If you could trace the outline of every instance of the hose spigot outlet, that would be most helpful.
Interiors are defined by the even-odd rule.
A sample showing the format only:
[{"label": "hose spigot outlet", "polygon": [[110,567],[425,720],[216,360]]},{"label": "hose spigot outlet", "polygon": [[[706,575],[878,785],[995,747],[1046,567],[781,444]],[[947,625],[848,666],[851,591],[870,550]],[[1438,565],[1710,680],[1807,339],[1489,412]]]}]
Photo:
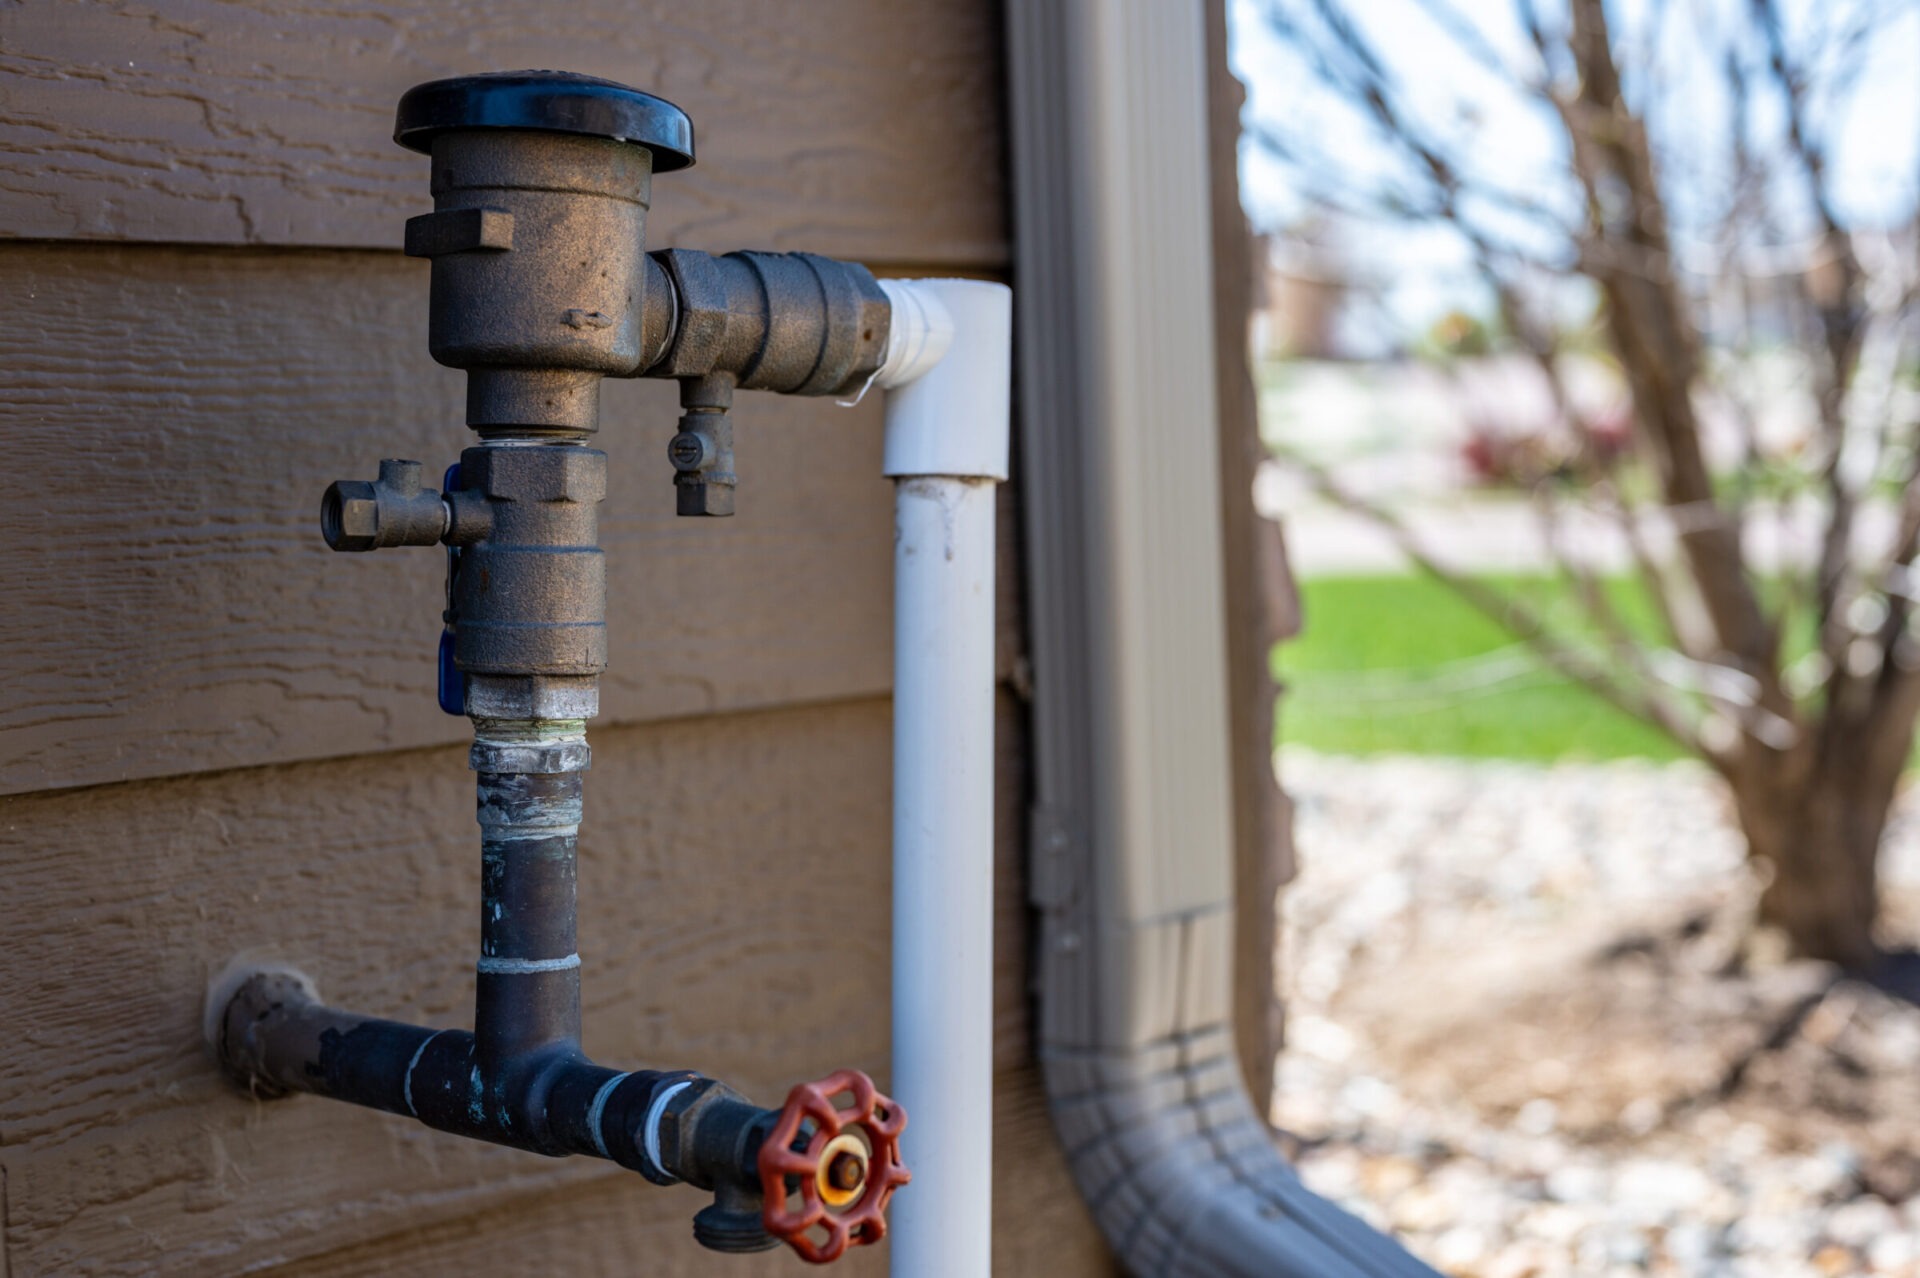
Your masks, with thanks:
[{"label": "hose spigot outlet", "polygon": [[706,1249],[726,1254],[747,1254],[774,1249],[781,1240],[767,1234],[763,1221],[760,1194],[757,1188],[728,1181],[716,1187],[714,1201],[695,1214],[692,1227],[696,1241]]},{"label": "hose spigot outlet", "polygon": [[[899,1138],[907,1123],[905,1108],[879,1092],[866,1074],[850,1068],[793,1089],[758,1153],[765,1231],[814,1263],[833,1262],[851,1246],[874,1244],[886,1235],[886,1207],[895,1191],[909,1182],[912,1175],[900,1161]],[[849,1100],[845,1109],[834,1103],[839,1096]]]},{"label": "hose spigot outlet", "polygon": [[399,546],[428,546],[437,544],[449,528],[450,513],[439,491],[421,486],[421,462],[386,458],[380,462],[378,479],[374,482],[347,480],[333,482],[324,493],[321,510],[321,529],[327,543],[332,550],[360,552]]},{"label": "hose spigot outlet", "polygon": [[761,1189],[756,1162],[757,1152],[777,1117],[774,1112],[762,1109],[719,1081],[695,1075],[661,1075],[645,1107],[648,1117],[634,1145],[642,1152],[639,1161],[627,1163],[655,1185],[685,1183],[713,1193],[713,1201],[695,1215],[692,1228],[696,1241],[709,1250],[737,1254],[767,1250],[779,1244],[763,1226]]}]

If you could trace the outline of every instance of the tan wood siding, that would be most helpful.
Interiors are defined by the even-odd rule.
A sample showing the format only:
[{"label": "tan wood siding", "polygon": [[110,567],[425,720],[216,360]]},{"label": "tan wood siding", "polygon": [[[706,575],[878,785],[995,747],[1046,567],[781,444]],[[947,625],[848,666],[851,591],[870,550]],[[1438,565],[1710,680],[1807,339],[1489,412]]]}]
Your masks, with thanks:
[{"label": "tan wood siding", "polygon": [[[438,1024],[467,1023],[477,884],[470,781],[460,749],[447,748],[0,799],[0,860],[8,867],[7,945],[0,948],[0,1013],[10,1044],[0,1056],[0,1144],[6,1149],[6,1249],[12,1275],[231,1271],[330,1255],[376,1271],[419,1246],[422,1262],[457,1250],[484,1273],[525,1266],[547,1238],[592,1225],[558,1254],[589,1272],[595,1257],[658,1255],[643,1273],[714,1273],[685,1230],[698,1194],[655,1190],[589,1159],[545,1160],[312,1098],[254,1104],[230,1095],[211,1070],[199,1032],[201,991],[232,954],[298,962],[341,1005]],[[849,1063],[885,1076],[889,710],[883,699],[599,732],[581,848],[587,1047],[610,1063],[701,1066],[768,1100],[793,1081]],[[1021,1037],[1007,1033],[996,1046],[1003,1091],[997,1162],[1008,1169],[1000,1219],[1006,1244],[1035,1259],[1098,1255],[1089,1227],[1063,1185]],[[1024,755],[1020,710],[1009,698],[1001,717],[1003,891],[1020,891],[1016,833]],[[998,988],[1004,1024],[1018,1023],[1025,996],[1023,938],[1003,927]]]},{"label": "tan wood siding", "polygon": [[297,7],[267,1],[171,0],[155,7],[105,0],[66,4],[35,0],[0,10],[0,235],[25,237],[396,248],[402,219],[427,207],[424,158],[391,144],[394,102],[409,85],[438,77],[527,66],[568,68],[644,87],[680,104],[694,120],[698,165],[657,184],[649,240],[686,247],[802,249],[869,260],[996,267],[1005,264],[997,12],[979,0],[806,0],[712,0],[664,5],[585,0],[558,7],[540,0],[450,4],[427,0],[322,1]]}]

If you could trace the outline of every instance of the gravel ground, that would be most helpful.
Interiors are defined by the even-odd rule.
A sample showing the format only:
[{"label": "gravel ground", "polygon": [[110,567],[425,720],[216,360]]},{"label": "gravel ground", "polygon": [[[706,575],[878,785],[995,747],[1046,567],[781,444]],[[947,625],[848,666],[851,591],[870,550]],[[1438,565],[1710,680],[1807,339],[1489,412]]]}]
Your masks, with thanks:
[{"label": "gravel ground", "polygon": [[[1284,896],[1289,1033],[1273,1109],[1311,1186],[1401,1237],[1446,1273],[1479,1278],[1546,1278],[1550,1275],[1920,1275],[1920,1009],[1816,964],[1769,959],[1738,924],[1756,892],[1715,779],[1698,766],[1627,763],[1546,766],[1425,759],[1346,759],[1288,749],[1279,766],[1295,801],[1303,874]],[[1920,936],[1920,805],[1910,793],[1897,815],[1885,862],[1892,939]]]}]

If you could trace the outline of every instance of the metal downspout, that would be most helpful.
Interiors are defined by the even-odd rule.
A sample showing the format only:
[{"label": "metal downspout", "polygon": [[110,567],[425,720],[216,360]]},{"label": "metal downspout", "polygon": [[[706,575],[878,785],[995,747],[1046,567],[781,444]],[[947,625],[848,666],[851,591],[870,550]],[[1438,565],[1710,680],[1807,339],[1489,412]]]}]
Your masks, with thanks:
[{"label": "metal downspout", "polygon": [[1204,10],[1169,0],[1038,0],[1008,6],[1025,526],[1034,686],[1035,797],[1030,891],[1039,914],[1039,1041],[1052,1114],[1081,1192],[1122,1264],[1135,1274],[1336,1278],[1433,1274],[1396,1243],[1306,1190],[1278,1153],[1239,1076],[1231,1024],[1232,871],[1211,278]]}]

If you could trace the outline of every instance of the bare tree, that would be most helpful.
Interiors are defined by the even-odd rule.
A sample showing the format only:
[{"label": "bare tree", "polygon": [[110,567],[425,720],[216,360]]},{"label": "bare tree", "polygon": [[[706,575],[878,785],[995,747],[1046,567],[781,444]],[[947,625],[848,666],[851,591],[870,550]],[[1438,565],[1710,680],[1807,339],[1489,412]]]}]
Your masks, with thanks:
[{"label": "bare tree", "polygon": [[[1512,102],[1549,120],[1561,154],[1554,177],[1521,190],[1475,161],[1458,125],[1409,92],[1405,77],[1337,0],[1268,0],[1261,13],[1318,80],[1363,120],[1399,163],[1362,178],[1301,129],[1254,119],[1248,130],[1319,202],[1352,215],[1448,228],[1464,244],[1508,334],[1545,376],[1577,449],[1576,464],[1533,485],[1532,496],[1582,622],[1555,628],[1537,609],[1443,565],[1414,530],[1309,466],[1321,489],[1390,528],[1413,559],[1570,676],[1677,741],[1725,778],[1752,855],[1767,872],[1759,920],[1781,930],[1797,952],[1862,970],[1876,966],[1877,852],[1920,716],[1920,623],[1910,625],[1920,588],[1920,437],[1911,390],[1919,224],[1850,226],[1834,190],[1833,150],[1854,76],[1904,5],[1842,0],[1783,15],[1779,0],[1649,4],[1635,43],[1613,28],[1605,0],[1568,0],[1552,14],[1516,0],[1506,42],[1447,0],[1412,0],[1462,65],[1499,80]],[[1701,315],[1708,297],[1745,298],[1740,321],[1754,320],[1753,265],[1763,265],[1811,384],[1807,446],[1795,457],[1774,456],[1750,429],[1740,463],[1710,467],[1699,405],[1706,394],[1743,403],[1742,322],[1710,332]],[[1633,448],[1602,449],[1564,384],[1568,332],[1555,318],[1555,280],[1583,284],[1596,296],[1598,329],[1619,368],[1633,416]],[[1794,466],[1819,510],[1818,553],[1777,580],[1755,573],[1746,532],[1770,507],[1752,498],[1758,470]],[[1574,505],[1606,513],[1661,620],[1656,637],[1622,619],[1596,569],[1556,535]],[[1672,24],[1685,22],[1715,84],[1721,119],[1686,119],[1702,98],[1658,83],[1656,51]],[[1675,206],[1707,244],[1717,279],[1696,280],[1675,251]],[[1897,509],[1892,536],[1864,545],[1859,512],[1872,501]],[[1788,636],[1803,625],[1815,651],[1789,664]],[[1657,139],[1687,138],[1688,155],[1663,154]]]}]

